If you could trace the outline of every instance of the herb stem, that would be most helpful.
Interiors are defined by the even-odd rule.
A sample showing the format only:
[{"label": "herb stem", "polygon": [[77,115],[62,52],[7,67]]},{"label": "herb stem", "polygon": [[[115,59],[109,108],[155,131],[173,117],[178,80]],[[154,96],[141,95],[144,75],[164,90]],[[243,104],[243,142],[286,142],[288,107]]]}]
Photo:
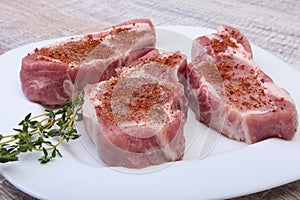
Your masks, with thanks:
[{"label": "herb stem", "polygon": [[2,146],[6,144],[10,143],[16,140],[17,139],[12,139],[8,140],[4,142],[0,143],[0,146]]},{"label": "herb stem", "polygon": [[33,151],[43,151],[43,156],[38,159],[41,163],[47,163],[58,155],[62,158],[62,156],[57,147],[61,145],[64,141],[74,140],[80,137],[75,127],[75,121],[78,114],[80,112],[83,99],[83,90],[79,96],[72,101],[66,101],[61,108],[56,110],[46,109],[44,113],[31,117],[31,112],[19,123],[20,129],[14,129],[16,133],[8,135],[0,135],[0,163],[10,162],[18,160],[18,154]]}]

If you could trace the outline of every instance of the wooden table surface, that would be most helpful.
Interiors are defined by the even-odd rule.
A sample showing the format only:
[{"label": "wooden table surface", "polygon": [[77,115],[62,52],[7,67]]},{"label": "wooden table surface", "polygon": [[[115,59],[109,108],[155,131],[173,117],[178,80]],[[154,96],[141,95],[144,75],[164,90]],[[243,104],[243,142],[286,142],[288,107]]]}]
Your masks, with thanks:
[{"label": "wooden table surface", "polygon": [[[261,1],[257,0],[235,0],[231,1],[215,0],[210,1],[202,0],[167,0],[163,1],[159,0],[148,0],[150,1],[136,0],[107,1],[99,0],[39,0],[35,1],[13,0],[0,0],[0,54],[25,44],[58,37],[87,33],[97,31],[103,28],[134,18],[150,18],[157,26],[162,25],[187,25],[214,28],[218,25],[227,24],[235,27],[239,29],[248,37],[250,41],[268,51],[283,60],[296,69],[300,70],[300,0],[265,0]],[[300,199],[300,181],[296,181],[276,188],[241,197],[235,198],[240,200],[249,199]],[[7,200],[18,199],[29,200],[36,199],[22,192],[9,183],[4,177],[0,175],[0,200]]]}]

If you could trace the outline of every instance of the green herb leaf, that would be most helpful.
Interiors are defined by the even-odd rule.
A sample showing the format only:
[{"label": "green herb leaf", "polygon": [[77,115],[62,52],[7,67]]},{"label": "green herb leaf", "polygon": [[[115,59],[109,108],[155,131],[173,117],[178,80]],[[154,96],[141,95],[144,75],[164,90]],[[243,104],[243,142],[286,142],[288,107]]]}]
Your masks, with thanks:
[{"label": "green herb leaf", "polygon": [[38,160],[41,164],[47,163],[57,156],[62,157],[62,155],[57,147],[65,141],[74,140],[80,137],[74,125],[75,120],[81,119],[83,117],[78,113],[80,112],[83,100],[83,90],[80,95],[72,102],[68,100],[63,104],[61,108],[56,110],[50,109],[46,109],[44,114],[34,116],[30,113],[26,115],[24,119],[17,125],[21,127],[12,129],[17,133],[7,136],[0,134],[0,163],[18,161],[19,154],[34,151],[39,151],[44,154]]}]

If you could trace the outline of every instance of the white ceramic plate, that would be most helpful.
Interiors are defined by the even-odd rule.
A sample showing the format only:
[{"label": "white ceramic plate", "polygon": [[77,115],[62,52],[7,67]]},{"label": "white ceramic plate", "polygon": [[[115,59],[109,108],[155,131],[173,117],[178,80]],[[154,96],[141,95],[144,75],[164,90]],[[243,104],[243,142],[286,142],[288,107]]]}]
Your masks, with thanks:
[{"label": "white ceramic plate", "polygon": [[[79,140],[64,144],[60,149],[64,157],[42,166],[37,160],[40,154],[32,153],[20,156],[20,162],[1,164],[1,174],[19,189],[35,197],[42,199],[147,199],[216,199],[234,197],[264,190],[300,179],[300,135],[299,130],[292,141],[285,141],[277,139],[269,139],[252,145],[248,145],[228,139],[194,121],[192,112],[190,112],[185,131],[189,143],[184,161],[169,163],[140,170],[133,170],[121,168],[110,168],[101,165],[93,155],[93,148],[87,148],[89,142],[84,136]],[[0,107],[1,113],[1,120],[0,133],[9,133],[28,112],[35,114],[43,112],[43,107],[37,104],[29,102],[23,94],[20,87],[19,74],[22,57],[35,48],[64,39],[59,39],[44,41],[24,46],[8,52],[0,56],[0,64],[2,71],[0,75],[0,91],[2,91]],[[297,88],[300,84],[300,73],[269,53],[254,45],[254,59],[264,71],[272,77],[276,84],[287,89],[292,95],[299,109],[300,95]],[[171,50],[179,50],[186,55],[190,54],[191,42],[196,36],[211,33],[213,30],[196,27],[179,26],[157,27],[157,44],[160,49]]]}]

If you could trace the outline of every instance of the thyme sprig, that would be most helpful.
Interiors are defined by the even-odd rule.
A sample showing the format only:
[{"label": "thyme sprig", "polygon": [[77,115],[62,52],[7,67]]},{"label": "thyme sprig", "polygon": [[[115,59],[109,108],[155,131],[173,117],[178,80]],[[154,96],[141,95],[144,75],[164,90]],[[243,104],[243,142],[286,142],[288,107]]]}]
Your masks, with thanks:
[{"label": "thyme sprig", "polygon": [[45,109],[45,113],[35,116],[30,113],[26,115],[24,119],[18,124],[19,128],[14,128],[15,133],[8,135],[4,135],[0,134],[0,163],[19,161],[19,154],[28,152],[37,151],[42,152],[42,156],[37,160],[41,163],[47,163],[57,156],[63,157],[58,148],[64,141],[68,142],[71,140],[75,140],[81,136],[76,131],[75,122],[77,120],[82,120],[79,112],[81,109],[83,98],[83,91],[79,96],[72,101],[67,100],[60,109]]}]

